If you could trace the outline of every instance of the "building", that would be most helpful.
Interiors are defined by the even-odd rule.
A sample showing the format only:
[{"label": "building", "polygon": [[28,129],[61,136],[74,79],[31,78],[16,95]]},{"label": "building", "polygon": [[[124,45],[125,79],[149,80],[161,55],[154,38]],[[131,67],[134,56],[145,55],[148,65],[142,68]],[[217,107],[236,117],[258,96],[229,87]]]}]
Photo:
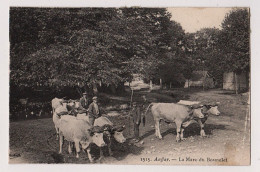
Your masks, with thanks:
[{"label": "building", "polygon": [[191,79],[185,81],[185,83],[184,88],[195,87],[211,88],[215,88],[213,87],[215,86],[213,78],[209,75],[208,71],[193,71]]},{"label": "building", "polygon": [[239,75],[235,75],[235,73],[233,72],[225,72],[223,75],[223,89],[228,90],[236,90],[236,78],[237,80],[237,90],[242,90],[247,89],[248,84],[247,80],[246,73],[242,73]]}]

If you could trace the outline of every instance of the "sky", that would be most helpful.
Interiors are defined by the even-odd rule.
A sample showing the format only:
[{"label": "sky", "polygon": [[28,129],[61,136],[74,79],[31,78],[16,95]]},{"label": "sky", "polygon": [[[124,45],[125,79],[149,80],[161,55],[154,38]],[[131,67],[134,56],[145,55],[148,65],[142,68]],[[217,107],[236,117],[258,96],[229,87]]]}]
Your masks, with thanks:
[{"label": "sky", "polygon": [[211,28],[215,27],[221,29],[221,24],[226,14],[232,9],[230,8],[167,8],[167,9],[172,15],[171,21],[172,20],[173,20],[181,24],[182,27],[185,31],[190,33],[195,32],[203,28],[208,27],[206,28]]}]

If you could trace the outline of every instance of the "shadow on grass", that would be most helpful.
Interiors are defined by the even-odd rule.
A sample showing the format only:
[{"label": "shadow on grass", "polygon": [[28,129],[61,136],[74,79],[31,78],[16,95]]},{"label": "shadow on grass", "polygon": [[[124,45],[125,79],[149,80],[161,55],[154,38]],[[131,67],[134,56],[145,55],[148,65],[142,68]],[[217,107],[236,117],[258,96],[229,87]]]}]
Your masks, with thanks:
[{"label": "shadow on grass", "polygon": [[140,137],[140,140],[144,139],[150,136],[151,134],[152,136],[155,132],[155,130],[153,129],[149,131],[148,131],[143,135]]},{"label": "shadow on grass", "polygon": [[[121,144],[112,139],[112,142],[111,149],[113,153],[112,157],[119,161],[123,160],[124,159],[130,154],[136,155],[140,155],[143,149],[144,149],[143,147],[139,147],[133,144],[130,144],[131,139],[128,139],[126,142]],[[91,153],[94,158],[97,159],[100,157],[100,148],[95,145],[91,145]],[[106,146],[102,148],[103,153],[105,157],[109,157],[108,147]]]},{"label": "shadow on grass", "polygon": [[233,92],[223,92],[217,94],[224,95],[236,95],[236,93],[232,91]]},{"label": "shadow on grass", "polygon": [[63,155],[59,154],[56,152],[52,152],[51,156],[53,159],[55,164],[56,163],[65,163],[64,160],[64,159]]}]

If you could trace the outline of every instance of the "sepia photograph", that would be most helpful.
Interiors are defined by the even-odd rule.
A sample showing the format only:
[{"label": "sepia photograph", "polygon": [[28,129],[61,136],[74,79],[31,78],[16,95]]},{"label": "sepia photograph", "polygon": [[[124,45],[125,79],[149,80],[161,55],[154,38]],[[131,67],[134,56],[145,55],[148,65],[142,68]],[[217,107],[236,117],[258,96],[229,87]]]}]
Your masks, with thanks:
[{"label": "sepia photograph", "polygon": [[100,8],[80,7],[76,8],[46,7],[21,7],[11,6],[9,10],[9,45],[10,49],[9,80],[9,164],[85,164],[140,165],[174,165],[225,166],[249,166],[251,162],[251,92],[250,7],[170,8],[131,7],[117,8]]}]

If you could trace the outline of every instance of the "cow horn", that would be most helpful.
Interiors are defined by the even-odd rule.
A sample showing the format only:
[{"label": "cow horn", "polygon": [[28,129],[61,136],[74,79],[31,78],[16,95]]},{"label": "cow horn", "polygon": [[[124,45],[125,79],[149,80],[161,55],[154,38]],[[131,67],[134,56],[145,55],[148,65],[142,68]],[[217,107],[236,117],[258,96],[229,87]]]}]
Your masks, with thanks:
[{"label": "cow horn", "polygon": [[219,105],[215,102],[208,105],[212,106],[211,107],[217,106]]},{"label": "cow horn", "polygon": [[215,104],[214,102],[214,106],[216,106],[220,105],[220,102],[216,102]]},{"label": "cow horn", "polygon": [[114,129],[119,132],[120,132],[124,130],[126,128],[123,126],[119,126]]}]

